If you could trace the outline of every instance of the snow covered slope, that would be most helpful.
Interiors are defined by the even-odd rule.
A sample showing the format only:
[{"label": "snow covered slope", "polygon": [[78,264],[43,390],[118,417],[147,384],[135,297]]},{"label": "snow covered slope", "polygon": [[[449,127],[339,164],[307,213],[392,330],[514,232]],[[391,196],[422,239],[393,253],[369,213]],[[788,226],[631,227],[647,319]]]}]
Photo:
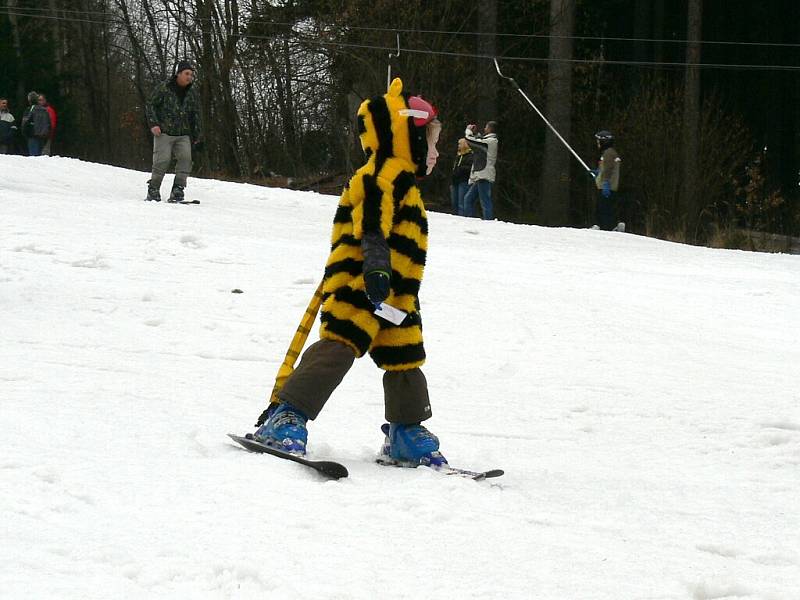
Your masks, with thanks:
[{"label": "snow covered slope", "polygon": [[310,431],[310,454],[346,463],[351,478],[328,483],[297,465],[243,452],[224,435],[249,431],[262,409],[291,336],[323,271],[336,197],[193,179],[187,191],[201,206],[142,203],[147,174],[66,159],[0,157],[0,599],[192,598],[439,599],[800,599],[800,257],[711,250],[616,233],[523,226],[430,214],[430,259],[421,291],[435,432],[453,465],[507,470],[494,484],[446,478],[431,472],[381,468],[371,462],[381,442],[382,394],[380,373],[369,359],[359,361]]}]

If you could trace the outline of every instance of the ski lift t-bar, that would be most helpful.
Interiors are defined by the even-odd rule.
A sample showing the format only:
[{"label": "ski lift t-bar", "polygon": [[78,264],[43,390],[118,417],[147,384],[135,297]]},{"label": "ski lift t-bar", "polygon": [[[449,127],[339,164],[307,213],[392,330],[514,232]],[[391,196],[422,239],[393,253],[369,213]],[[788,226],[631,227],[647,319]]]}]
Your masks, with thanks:
[{"label": "ski lift t-bar", "polygon": [[387,78],[387,91],[391,84],[391,61],[393,57],[396,58],[400,56],[400,35],[397,31],[396,36],[397,49],[396,53],[389,53],[388,57]]},{"label": "ski lift t-bar", "polygon": [[523,97],[542,119],[545,123],[557,137],[580,163],[589,174],[593,175],[592,171],[589,167],[573,149],[530,99],[512,77],[503,75],[500,69],[499,64],[496,58],[494,58],[494,63],[499,76],[504,79],[510,81],[513,86]]}]

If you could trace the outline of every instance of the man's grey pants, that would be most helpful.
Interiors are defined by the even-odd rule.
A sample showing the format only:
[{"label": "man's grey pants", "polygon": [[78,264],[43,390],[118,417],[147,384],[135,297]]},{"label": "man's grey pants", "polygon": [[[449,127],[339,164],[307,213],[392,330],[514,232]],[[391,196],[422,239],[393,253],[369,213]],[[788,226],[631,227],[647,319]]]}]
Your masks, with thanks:
[{"label": "man's grey pants", "polygon": [[176,161],[175,174],[173,186],[186,187],[187,178],[190,173],[192,165],[191,144],[189,135],[179,136],[173,136],[162,133],[158,136],[154,136],[153,151],[153,162],[150,187],[159,187],[169,167],[174,153]]},{"label": "man's grey pants", "polygon": [[[288,403],[302,412],[310,419],[315,419],[335,389],[341,382],[355,360],[355,353],[346,345],[332,340],[322,339],[310,346],[303,355],[299,364],[278,394],[281,401]],[[407,371],[385,371],[383,378],[385,409],[385,418],[389,423],[411,424],[418,423],[431,417],[431,411],[427,383],[423,373],[418,367]]]}]

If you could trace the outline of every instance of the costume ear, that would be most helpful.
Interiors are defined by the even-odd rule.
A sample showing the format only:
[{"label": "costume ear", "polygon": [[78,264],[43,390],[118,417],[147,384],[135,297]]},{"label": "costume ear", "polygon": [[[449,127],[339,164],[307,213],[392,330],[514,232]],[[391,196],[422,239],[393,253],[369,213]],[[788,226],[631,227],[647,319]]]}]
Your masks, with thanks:
[{"label": "costume ear", "polygon": [[391,83],[388,91],[388,95],[393,96],[400,96],[402,92],[403,85],[400,78],[395,78]]}]

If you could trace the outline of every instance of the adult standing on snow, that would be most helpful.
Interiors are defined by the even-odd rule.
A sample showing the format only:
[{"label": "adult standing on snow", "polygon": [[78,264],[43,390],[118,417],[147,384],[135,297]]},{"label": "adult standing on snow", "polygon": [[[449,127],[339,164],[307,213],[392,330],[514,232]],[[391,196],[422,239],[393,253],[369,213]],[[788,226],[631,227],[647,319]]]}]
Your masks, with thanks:
[{"label": "adult standing on snow", "polygon": [[604,130],[595,134],[598,149],[602,152],[595,178],[596,187],[598,191],[596,211],[596,228],[608,231],[612,230],[625,231],[625,223],[617,221],[618,203],[617,192],[619,187],[621,159],[614,147],[614,137],[611,132]]},{"label": "adult standing on snow", "polygon": [[50,133],[50,117],[45,107],[39,105],[39,94],[33,91],[28,94],[27,100],[30,106],[25,113],[22,120],[23,133],[27,139],[29,156],[40,156]]},{"label": "adult standing on snow", "polygon": [[469,179],[473,162],[474,154],[464,138],[460,138],[458,142],[457,154],[452,172],[450,189],[453,214],[460,215],[464,215],[465,209],[464,199],[469,186]]},{"label": "adult standing on snow", "polygon": [[465,132],[465,139],[475,154],[469,179],[470,187],[465,196],[464,202],[465,208],[465,216],[473,216],[476,196],[480,198],[482,216],[484,220],[493,220],[493,201],[492,197],[493,187],[496,177],[496,164],[498,148],[497,125],[496,121],[488,121],[485,125],[482,135],[478,134],[476,125],[469,125]]},{"label": "adult standing on snow", "polygon": [[192,149],[200,150],[202,133],[199,98],[194,84],[195,71],[192,63],[185,60],[178,63],[173,76],[158,86],[153,92],[146,106],[146,114],[149,126],[154,137],[152,174],[149,181],[146,201],[161,201],[160,186],[174,155],[176,160],[175,175],[168,202],[180,202],[184,200],[184,192],[192,165]]},{"label": "adult standing on snow", "polygon": [[13,144],[14,135],[17,130],[14,116],[8,111],[8,100],[0,96],[0,154],[8,154]]},{"label": "adult standing on snow", "polygon": [[[431,173],[438,156],[436,145],[441,128],[435,109],[423,98],[402,93],[402,80],[395,78],[386,94],[363,101],[357,113],[361,144],[368,159],[344,188],[334,219],[331,250],[321,288],[322,300],[320,339],[306,350],[299,364],[273,396],[270,406],[262,415],[254,439],[289,453],[306,454],[307,421],[315,419],[356,358],[368,353],[383,371],[386,424],[380,429],[387,435],[382,452],[386,462],[439,466],[447,463],[439,451],[439,440],[420,423],[432,416],[426,380],[420,368],[425,361],[418,295],[426,257],[428,224],[424,204],[415,180]],[[407,312],[398,325],[375,314],[382,306]]]},{"label": "adult standing on snow", "polygon": [[50,156],[52,151],[52,145],[55,135],[57,123],[57,114],[55,110],[47,101],[46,96],[40,93],[38,100],[38,104],[46,109],[50,118],[50,133],[42,149],[42,154],[45,155]]}]

